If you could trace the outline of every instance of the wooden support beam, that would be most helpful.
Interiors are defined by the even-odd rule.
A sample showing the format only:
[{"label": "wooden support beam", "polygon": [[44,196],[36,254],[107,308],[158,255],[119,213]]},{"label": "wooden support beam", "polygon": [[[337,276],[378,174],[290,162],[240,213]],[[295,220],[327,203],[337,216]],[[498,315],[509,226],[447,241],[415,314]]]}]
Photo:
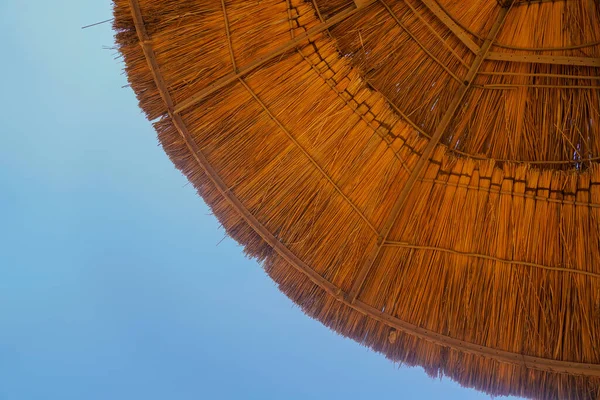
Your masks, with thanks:
[{"label": "wooden support beam", "polygon": [[585,75],[567,74],[536,73],[507,72],[499,71],[480,71],[478,75],[504,76],[520,76],[536,78],[559,78],[563,79],[586,80],[600,80],[600,76]]},{"label": "wooden support beam", "polygon": [[358,272],[348,296],[348,300],[351,304],[356,300],[363,286],[367,276],[373,266],[387,239],[392,227],[418,179],[440,140],[450,123],[456,111],[462,102],[475,77],[487,55],[492,44],[505,20],[509,9],[502,8],[487,38],[464,79],[464,83],[455,94],[448,108],[437,127],[399,195],[381,232],[376,246]]},{"label": "wooden support beam", "polygon": [[600,274],[588,271],[577,269],[561,267],[554,267],[537,263],[516,260],[504,259],[483,254],[459,251],[452,249],[443,248],[435,246],[417,245],[404,242],[390,241],[386,241],[383,246],[392,247],[396,247],[445,253],[450,254],[499,262],[500,263],[517,266],[523,266],[530,267],[552,271],[556,271],[575,274],[579,274],[596,278],[600,278]]},{"label": "wooden support beam", "polygon": [[473,41],[467,32],[454,22],[454,20],[433,0],[421,0],[424,5],[452,32],[457,36],[462,43],[474,53],[477,54],[480,49],[478,45]]},{"label": "wooden support beam", "polygon": [[510,62],[529,63],[551,64],[562,65],[588,66],[593,67],[600,67],[600,58],[585,57],[567,56],[539,55],[494,52],[490,52],[487,58],[489,60],[506,61]]},{"label": "wooden support beam", "polygon": [[487,90],[504,90],[517,89],[523,87],[529,88],[548,89],[562,89],[585,90],[600,90],[600,86],[582,85],[563,85],[541,84],[485,84],[481,85],[474,85],[472,87]]},{"label": "wooden support beam", "polygon": [[[317,0],[312,0],[312,3],[318,17],[321,22],[325,22],[325,20],[320,11],[320,9],[318,5]],[[286,0],[287,7],[288,11],[288,15],[290,12],[290,6],[289,1],[291,0]],[[290,28],[293,29],[292,25]],[[291,21],[289,18],[287,19]],[[293,34],[292,37],[293,39]]]},{"label": "wooden support beam", "polygon": [[529,51],[533,52],[538,51],[546,52],[553,51],[560,51],[580,49],[599,45],[600,41],[595,41],[591,42],[583,43],[580,44],[563,46],[553,47],[524,47],[504,44],[496,42],[493,47],[497,47],[522,51]]},{"label": "wooden support beam", "polygon": [[421,22],[422,24],[426,26],[431,33],[441,42],[462,65],[468,69],[469,66],[456,51],[444,38],[440,36],[440,35],[427,21],[416,8],[411,5],[410,2],[405,0],[406,5],[412,12]]},{"label": "wooden support beam", "polygon": [[229,21],[227,13],[225,0],[221,0],[222,9],[224,18],[224,20],[226,35],[228,43],[228,47],[230,55],[230,57],[233,69],[233,73],[237,73],[237,66],[236,64],[234,55],[230,29],[229,25]]},{"label": "wooden support beam", "polygon": [[453,349],[458,349],[462,352],[475,355],[505,363],[521,366],[526,369],[530,369],[567,374],[600,377],[600,365],[596,364],[590,364],[548,359],[530,356],[519,353],[506,351],[479,345],[443,335],[406,322],[365,303],[357,299],[351,306],[353,308],[384,324],[416,337],[441,346]]},{"label": "wooden support beam", "polygon": [[556,3],[570,1],[572,0],[519,0],[514,2],[513,6],[515,7],[520,6],[526,6],[549,2]]},{"label": "wooden support beam", "polygon": [[423,51],[441,67],[453,78],[457,81],[462,83],[462,80],[455,74],[442,62],[425,47],[410,31],[402,22],[399,18],[391,8],[386,2],[385,0],[379,0],[380,3],[385,7],[388,12],[396,22]]}]

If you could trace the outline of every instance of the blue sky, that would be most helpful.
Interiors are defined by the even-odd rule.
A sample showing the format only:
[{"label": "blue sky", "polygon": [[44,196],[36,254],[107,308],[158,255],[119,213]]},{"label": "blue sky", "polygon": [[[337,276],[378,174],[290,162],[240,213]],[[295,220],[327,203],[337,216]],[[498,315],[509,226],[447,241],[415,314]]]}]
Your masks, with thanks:
[{"label": "blue sky", "polygon": [[157,145],[156,135],[139,110],[131,89],[121,87],[127,83],[114,49],[110,23],[81,31],[84,25],[111,18],[110,1],[42,1],[0,0],[0,30],[4,42],[0,70],[3,81],[0,103],[4,111],[0,133],[0,400],[57,399],[295,399],[436,398],[481,399],[489,397],[446,380],[432,380],[419,368],[401,368],[353,342],[339,336],[309,318],[280,293],[255,261],[245,259],[239,246],[227,237],[202,201]]}]

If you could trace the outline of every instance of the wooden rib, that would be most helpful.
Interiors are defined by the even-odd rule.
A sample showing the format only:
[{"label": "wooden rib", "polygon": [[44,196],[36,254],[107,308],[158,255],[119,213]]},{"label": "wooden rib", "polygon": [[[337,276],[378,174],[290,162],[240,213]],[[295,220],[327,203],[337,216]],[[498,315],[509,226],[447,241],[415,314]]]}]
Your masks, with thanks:
[{"label": "wooden rib", "polygon": [[[449,29],[470,49],[477,54],[479,46],[470,39],[469,34],[481,40],[481,37],[463,25],[457,20],[440,4],[435,0],[421,0],[433,14],[437,16],[444,25]],[[575,45],[556,47],[522,47],[504,44],[496,41],[492,46],[503,48],[526,51],[557,51],[578,49],[600,45],[599,41]],[[554,0],[530,1],[530,4]],[[520,6],[526,4],[514,2],[514,6]]]},{"label": "wooden rib", "polygon": [[432,33],[451,53],[462,65],[468,69],[469,66],[456,51],[456,50],[445,41],[441,36],[423,17],[419,11],[412,6],[408,0],[403,1],[410,9],[413,13]]},{"label": "wooden rib", "polygon": [[158,90],[166,105],[173,124],[186,144],[191,154],[224,198],[255,232],[295,269],[306,276],[314,284],[337,300],[374,320],[439,346],[447,347],[462,352],[543,371],[568,373],[570,374],[600,377],[600,365],[553,360],[529,356],[495,349],[463,341],[424,329],[397,318],[358,300],[352,303],[346,300],[347,294],[320,275],[296,256],[262,225],[245,207],[229,189],[225,183],[208,161],[190,134],[180,115],[174,110],[171,97],[160,73],[153,50],[150,45],[146,42],[148,38],[137,0],[129,0],[135,27],[149,68]]},{"label": "wooden rib", "polygon": [[249,93],[262,108],[265,112],[278,126],[294,144],[306,157],[310,162],[331,185],[354,210],[372,230],[377,236],[378,232],[377,229],[362,212],[346,195],[310,154],[296,139],[290,132],[271,112],[266,105],[247,84],[242,78],[239,78],[239,82],[244,86]]},{"label": "wooden rib", "polygon": [[213,93],[258,68],[277,57],[293,49],[304,41],[312,38],[326,30],[332,26],[346,19],[370,5],[375,0],[366,0],[365,5],[360,8],[353,8],[340,12],[323,23],[316,25],[305,33],[296,37],[295,39],[291,40],[243,67],[239,68],[237,73],[230,73],[216,80],[203,89],[186,99],[182,101],[175,106],[173,111],[180,113],[191,106],[196,104],[209,95]]},{"label": "wooden rib", "polygon": [[349,302],[354,302],[360,292],[368,274],[372,268],[393,226],[404,204],[408,198],[424,167],[431,156],[443,134],[449,125],[456,111],[464,99],[465,95],[487,55],[491,46],[504,22],[509,9],[502,8],[490,32],[479,53],[475,59],[464,80],[465,84],[458,89],[435,131],[414,168],[394,205],[378,239],[377,245],[366,261],[359,270],[349,293]]},{"label": "wooden rib", "polygon": [[535,165],[546,164],[556,165],[561,164],[578,164],[600,160],[600,156],[585,158],[574,160],[573,159],[567,160],[529,160],[507,159],[496,158],[475,154],[468,153],[463,151],[452,148],[445,144],[442,144],[449,152],[476,160],[482,160],[489,161],[489,160],[502,163],[527,164],[531,164]]},{"label": "wooden rib", "polygon": [[496,158],[475,154],[468,153],[463,151],[448,147],[449,146],[445,144],[441,144],[447,149],[447,151],[476,160],[482,160],[489,161],[489,160],[502,163],[527,164],[539,165],[544,164],[558,165],[559,164],[578,164],[600,160],[600,156],[585,158],[574,160],[573,159],[567,160],[529,160],[507,159]]},{"label": "wooden rib", "polygon": [[[294,29],[292,19],[291,8],[291,4],[290,0],[286,0],[286,9],[288,17],[288,21],[289,29],[291,40],[295,39],[294,38]],[[313,7],[314,7],[321,22],[324,22],[324,20],[320,13],[316,0],[313,0]]]},{"label": "wooden rib", "polygon": [[[321,12],[318,5],[317,0],[312,0],[312,3],[320,22],[322,23],[326,22],[326,21]],[[291,6],[289,2],[291,0],[286,0],[286,4],[288,5],[288,14],[290,14],[290,12]],[[290,23],[290,29],[292,33],[292,38],[294,38],[293,31],[294,28],[291,24],[291,18],[289,19]],[[327,37],[331,38],[331,34],[329,30],[330,29],[323,31],[329,36]],[[376,0],[371,0],[374,1]]]},{"label": "wooden rib", "polygon": [[462,352],[496,360],[505,363],[522,366],[528,369],[575,375],[580,375],[600,377],[600,365],[547,359],[511,352],[501,350],[479,345],[443,335],[406,322],[386,313],[357,299],[352,305],[345,303],[375,320],[416,337],[441,346],[453,349],[458,349]]},{"label": "wooden rib", "polygon": [[555,165],[556,164],[579,164],[583,163],[596,161],[600,161],[600,156],[579,159],[575,160],[527,160],[505,159],[500,159],[484,157],[485,156],[472,155],[462,152],[456,151],[457,153],[465,155],[477,160],[491,160],[499,162],[507,163],[524,164],[532,164],[536,165],[547,164]]},{"label": "wooden rib", "polygon": [[432,59],[439,65],[453,78],[458,82],[462,83],[463,81],[457,76],[443,63],[424,46],[408,29],[400,20],[393,10],[389,7],[385,0],[379,0],[380,3],[385,7],[388,12],[396,22],[409,36],[412,40],[416,42],[419,47]]},{"label": "wooden rib", "polygon": [[[312,0],[313,7],[315,8],[316,13],[318,17],[321,22],[325,22],[325,20],[321,13],[318,5],[317,0]],[[288,13],[290,8],[289,5],[289,0],[285,0],[288,5]]]},{"label": "wooden rib", "polygon": [[514,6],[520,6],[529,5],[533,4],[550,2],[557,3],[562,1],[564,2],[569,1],[571,0],[519,0],[521,1],[516,1],[514,2]]},{"label": "wooden rib", "polygon": [[473,85],[473,87],[481,89],[495,90],[516,89],[521,87],[532,88],[542,88],[565,89],[570,89],[593,90],[600,90],[600,86],[574,85],[561,85],[539,84],[484,84],[482,85]]},{"label": "wooden rib", "polygon": [[221,0],[223,15],[224,15],[224,19],[226,35],[228,43],[228,47],[232,64],[234,73],[237,73],[237,68],[234,55],[229,23],[226,7],[225,0]]},{"label": "wooden rib", "polygon": [[536,55],[526,55],[510,53],[494,52],[490,52],[487,58],[489,60],[503,61],[525,63],[555,64],[558,65],[572,65],[583,66],[600,67],[600,58],[568,56],[558,56]]},{"label": "wooden rib", "polygon": [[465,189],[489,193],[509,195],[513,197],[521,197],[527,199],[532,199],[537,201],[541,201],[565,205],[579,206],[593,208],[600,208],[600,204],[596,203],[573,201],[563,199],[559,199],[510,191],[498,189],[493,189],[492,187],[484,188],[485,187],[457,183],[459,182],[449,182],[444,180],[425,178],[421,178],[418,182],[425,182],[451,187],[459,187]]},{"label": "wooden rib", "polygon": [[463,252],[455,250],[433,246],[417,245],[404,242],[392,241],[387,241],[382,245],[389,247],[398,247],[411,249],[435,251],[440,252],[457,255],[494,261],[512,265],[527,266],[546,270],[563,272],[576,274],[580,274],[596,278],[600,278],[600,274],[587,271],[561,267],[553,267],[541,264],[530,262],[504,259],[492,256],[482,254],[467,252]]},{"label": "wooden rib", "polygon": [[530,73],[512,72],[490,71],[480,71],[478,75],[493,75],[504,76],[502,75],[511,76],[518,76],[550,78],[580,79],[585,80],[600,80],[600,76],[582,75],[557,74],[545,73]]},{"label": "wooden rib", "polygon": [[456,23],[454,19],[443,9],[435,1],[431,0],[421,0],[424,5],[452,32],[456,35],[462,43],[474,53],[477,54],[480,49],[478,45],[472,40],[464,29]]},{"label": "wooden rib", "polygon": [[463,24],[456,18],[437,0],[433,0],[436,6],[440,8],[452,21],[453,22],[465,32],[469,34],[471,36],[484,43],[485,39],[468,27]]},{"label": "wooden rib", "polygon": [[495,43],[493,47],[497,47],[516,50],[525,51],[559,51],[579,49],[589,47],[600,45],[600,41],[594,41],[596,42],[591,42],[577,45],[573,45],[556,47],[523,47],[510,45],[499,43]]}]

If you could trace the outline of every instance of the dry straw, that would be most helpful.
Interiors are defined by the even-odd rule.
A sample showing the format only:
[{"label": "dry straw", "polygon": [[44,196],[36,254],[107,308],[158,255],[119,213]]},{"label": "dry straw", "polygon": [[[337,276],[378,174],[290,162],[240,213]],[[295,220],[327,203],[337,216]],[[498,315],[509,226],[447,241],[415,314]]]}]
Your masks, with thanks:
[{"label": "dry straw", "polygon": [[432,376],[446,375],[462,384],[496,395],[510,394],[538,398],[600,399],[600,166],[600,7],[595,0],[532,1],[446,0],[311,0],[115,0],[114,29],[129,81],[171,161],[187,176],[233,238],[244,245],[247,254],[258,259],[279,288],[313,318],[400,363],[422,366]]}]

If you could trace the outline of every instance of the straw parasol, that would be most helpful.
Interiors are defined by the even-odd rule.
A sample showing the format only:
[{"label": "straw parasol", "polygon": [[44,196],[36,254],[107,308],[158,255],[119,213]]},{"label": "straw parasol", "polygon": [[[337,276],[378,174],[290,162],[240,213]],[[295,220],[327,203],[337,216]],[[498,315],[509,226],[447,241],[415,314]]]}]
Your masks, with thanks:
[{"label": "straw parasol", "polygon": [[128,79],[168,156],[193,184],[231,236],[257,259],[282,291],[314,319],[399,363],[422,366],[431,376],[448,376],[464,385],[495,395],[509,394],[537,398],[600,399],[600,6],[597,0],[529,1],[437,0],[114,0],[114,29]]}]

